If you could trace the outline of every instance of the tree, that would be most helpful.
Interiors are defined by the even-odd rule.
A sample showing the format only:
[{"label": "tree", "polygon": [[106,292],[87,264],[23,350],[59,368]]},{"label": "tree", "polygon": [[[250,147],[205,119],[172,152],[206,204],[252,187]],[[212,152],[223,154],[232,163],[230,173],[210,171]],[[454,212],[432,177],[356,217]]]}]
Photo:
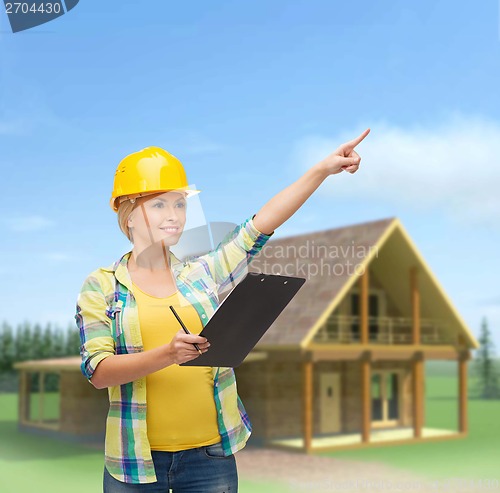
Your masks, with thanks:
[{"label": "tree", "polygon": [[40,355],[42,350],[42,328],[40,324],[36,323],[34,326],[33,330],[33,334],[32,343],[34,354],[34,359],[40,359]]},{"label": "tree", "polygon": [[482,319],[481,330],[479,339],[480,347],[475,358],[475,370],[478,380],[477,384],[479,397],[485,399],[493,399],[500,398],[500,389],[498,377],[494,363],[494,344],[491,338],[491,333],[489,330],[486,318]]},{"label": "tree", "polygon": [[4,327],[6,323],[5,320],[2,325],[2,327],[0,331],[0,373],[4,370],[5,354],[5,348],[4,331]]},{"label": "tree", "polygon": [[1,348],[0,371],[3,372],[8,372],[12,371],[12,365],[15,360],[16,356],[16,351],[15,340],[13,334],[12,328],[5,320],[2,324],[2,329],[0,337],[1,341]]},{"label": "tree", "polygon": [[52,356],[56,358],[59,357],[65,356],[65,341],[63,332],[60,327],[57,327],[54,334],[53,339],[52,349],[53,353]]},{"label": "tree", "polygon": [[71,356],[75,356],[79,355],[81,341],[80,343],[80,337],[79,332],[74,323],[69,323],[67,328],[66,351],[66,355]]},{"label": "tree", "polygon": [[33,359],[33,355],[32,332],[31,325],[29,322],[25,321],[22,325],[18,327],[16,334],[17,361],[24,361]]},{"label": "tree", "polygon": [[50,323],[47,323],[44,330],[43,330],[41,350],[40,353],[40,358],[44,359],[49,358],[54,356],[53,351],[53,341],[52,328]]}]

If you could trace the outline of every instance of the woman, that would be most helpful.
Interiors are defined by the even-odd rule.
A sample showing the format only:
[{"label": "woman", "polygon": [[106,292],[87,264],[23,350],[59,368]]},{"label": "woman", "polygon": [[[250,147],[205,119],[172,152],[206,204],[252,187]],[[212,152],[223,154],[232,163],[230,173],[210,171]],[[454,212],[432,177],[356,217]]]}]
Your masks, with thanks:
[{"label": "woman", "polygon": [[[146,148],[123,159],[116,170],[111,206],[117,214],[120,227],[134,246],[110,267],[96,269],[85,280],[78,298],[75,317],[81,338],[82,374],[98,389],[108,388],[110,406],[106,424],[104,482],[104,493],[128,491],[174,492],[237,492],[238,482],[234,453],[244,447],[251,433],[251,424],[237,393],[234,369],[179,365],[209,350],[210,342],[198,335],[218,306],[217,293],[244,273],[247,265],[280,225],[292,216],[327,176],[345,171],[356,173],[361,159],[354,149],[369,133],[369,128],[357,138],[344,144],[309,170],[298,180],[275,196],[256,214],[248,218],[209,253],[181,262],[169,249],[178,242],[184,228],[189,197],[198,191],[190,189],[181,162],[159,147]],[[185,334],[169,309],[173,306],[192,334]]]}]

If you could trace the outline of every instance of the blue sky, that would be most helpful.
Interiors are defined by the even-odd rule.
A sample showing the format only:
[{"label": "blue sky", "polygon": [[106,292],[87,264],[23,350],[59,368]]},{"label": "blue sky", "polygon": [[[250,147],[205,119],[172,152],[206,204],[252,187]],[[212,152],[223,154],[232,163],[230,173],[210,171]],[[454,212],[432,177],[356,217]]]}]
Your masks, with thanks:
[{"label": "blue sky", "polygon": [[276,238],[397,215],[473,332],[477,334],[482,316],[487,316],[500,352],[499,221],[500,209],[498,148],[500,140],[500,25],[498,3],[458,5],[450,1],[395,2],[261,1],[183,2],[111,0],[81,0],[76,8],[53,22],[12,35],[5,13],[0,13],[0,138],[3,199],[1,206],[2,238],[0,272],[5,282],[0,285],[1,318],[16,324],[24,319],[62,324],[72,323],[76,296],[85,277],[98,266],[107,265],[130,249],[108,204],[115,167],[123,156],[152,144],[164,147],[183,161],[190,181],[204,191],[200,198],[208,220],[240,223],[340,144],[370,126],[372,132],[358,149],[363,161],[358,173],[330,176],[298,212],[274,234]]}]

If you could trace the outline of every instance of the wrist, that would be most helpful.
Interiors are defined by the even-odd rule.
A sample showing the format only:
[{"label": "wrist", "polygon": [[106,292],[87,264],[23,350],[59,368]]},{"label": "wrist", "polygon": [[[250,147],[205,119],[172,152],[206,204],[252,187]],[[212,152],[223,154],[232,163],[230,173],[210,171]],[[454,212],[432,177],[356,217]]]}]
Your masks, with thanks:
[{"label": "wrist", "polygon": [[174,362],[173,354],[172,349],[171,343],[170,343],[163,346],[164,349],[163,353],[163,357],[164,367],[169,366],[173,364]]},{"label": "wrist", "polygon": [[311,171],[320,177],[320,178],[324,180],[329,174],[328,166],[327,165],[324,161],[320,161],[315,165],[311,168]]}]

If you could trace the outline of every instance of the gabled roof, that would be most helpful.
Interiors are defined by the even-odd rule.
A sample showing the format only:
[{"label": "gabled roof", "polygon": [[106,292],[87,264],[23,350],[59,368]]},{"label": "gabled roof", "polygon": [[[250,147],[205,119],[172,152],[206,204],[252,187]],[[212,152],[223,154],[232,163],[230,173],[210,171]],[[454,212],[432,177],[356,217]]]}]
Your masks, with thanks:
[{"label": "gabled roof", "polygon": [[[359,277],[365,268],[385,253],[384,268],[382,275],[389,270],[396,272],[396,279],[409,279],[407,273],[410,265],[416,265],[420,271],[422,311],[428,299],[438,300],[440,311],[451,323],[454,330],[462,334],[467,345],[472,349],[480,346],[434,276],[397,217],[383,219],[269,241],[250,265],[250,271],[304,277],[306,281],[297,294],[258,343],[255,349],[263,349],[275,347],[305,347]],[[395,280],[400,283],[405,281]]]}]

